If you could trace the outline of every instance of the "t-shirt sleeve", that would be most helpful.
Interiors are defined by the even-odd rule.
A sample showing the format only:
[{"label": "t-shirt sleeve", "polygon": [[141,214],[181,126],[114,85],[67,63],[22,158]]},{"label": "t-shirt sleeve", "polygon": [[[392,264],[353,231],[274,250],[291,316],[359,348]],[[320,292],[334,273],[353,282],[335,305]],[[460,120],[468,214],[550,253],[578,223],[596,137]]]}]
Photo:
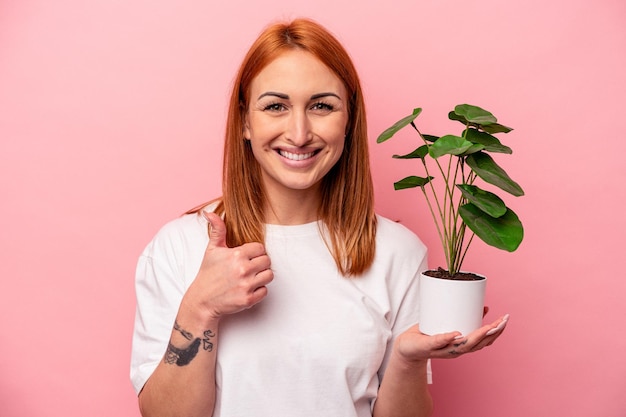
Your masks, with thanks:
[{"label": "t-shirt sleeve", "polygon": [[[396,233],[397,240],[401,242],[395,249],[393,256],[393,265],[392,269],[393,283],[390,287],[390,297],[393,310],[391,325],[392,333],[379,374],[381,381],[389,359],[393,345],[396,339],[400,334],[419,322],[419,289],[420,273],[428,269],[427,249],[417,236],[407,230]],[[432,383],[431,365],[429,360],[427,374],[428,382]]]},{"label": "t-shirt sleeve", "polygon": [[163,358],[180,302],[185,291],[180,262],[176,259],[175,245],[166,233],[161,232],[146,248],[139,258],[136,270],[135,287],[137,302],[132,346],[130,375],[133,386],[138,395],[145,383]]},{"label": "t-shirt sleeve", "polygon": [[[427,256],[424,250],[424,255],[414,276],[407,288],[397,313],[396,320],[392,329],[392,337],[393,341],[403,332],[415,324],[419,323],[419,287],[420,273],[428,269]],[[429,359],[427,366],[427,379],[429,384],[432,384],[432,377],[431,362]],[[392,350],[388,348],[388,353]]]}]

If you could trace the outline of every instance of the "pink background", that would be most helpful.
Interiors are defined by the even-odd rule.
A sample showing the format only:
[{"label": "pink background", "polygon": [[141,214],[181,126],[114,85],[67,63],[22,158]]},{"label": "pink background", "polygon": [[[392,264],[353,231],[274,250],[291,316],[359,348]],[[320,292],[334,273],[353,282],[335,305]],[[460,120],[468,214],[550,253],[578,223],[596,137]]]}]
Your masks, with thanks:
[{"label": "pink background", "polygon": [[333,0],[276,2],[135,0],[1,0],[0,5],[0,275],[0,415],[4,417],[139,416],[127,373],[134,308],[133,274],[138,254],[160,226],[185,210],[219,194],[221,149],[226,102],[232,77],[247,47],[267,23],[280,17],[310,16],[329,27],[351,51],[366,90],[378,211],[411,227],[432,247],[431,264],[442,260],[422,199],[415,191],[393,192],[392,181],[413,173],[411,163],[391,160],[392,153],[412,150],[409,139],[374,145],[377,134],[418,105],[425,108],[418,122],[430,133],[440,134],[457,126],[446,121],[446,112],[460,102],[482,105],[515,130],[504,139],[515,155],[498,160],[526,190],[528,196],[507,200],[525,223],[526,239],[513,255],[476,243],[466,267],[490,276],[487,300],[494,316],[511,313],[509,330],[492,349],[453,361],[434,362],[436,416],[524,416],[617,417],[626,415],[626,346],[623,260],[625,177],[624,102],[626,95],[626,4],[621,0],[571,1],[341,1]]}]

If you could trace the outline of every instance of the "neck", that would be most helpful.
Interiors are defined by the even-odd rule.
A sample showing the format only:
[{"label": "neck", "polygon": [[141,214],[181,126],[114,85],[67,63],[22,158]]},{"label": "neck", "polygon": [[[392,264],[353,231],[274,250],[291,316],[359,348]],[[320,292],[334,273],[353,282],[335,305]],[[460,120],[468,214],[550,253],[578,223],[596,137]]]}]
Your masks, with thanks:
[{"label": "neck", "polygon": [[273,196],[267,195],[268,199],[265,209],[266,221],[268,224],[291,225],[303,224],[313,222],[318,220],[318,212],[320,204],[320,196],[318,190],[292,190],[288,193],[282,193]]}]

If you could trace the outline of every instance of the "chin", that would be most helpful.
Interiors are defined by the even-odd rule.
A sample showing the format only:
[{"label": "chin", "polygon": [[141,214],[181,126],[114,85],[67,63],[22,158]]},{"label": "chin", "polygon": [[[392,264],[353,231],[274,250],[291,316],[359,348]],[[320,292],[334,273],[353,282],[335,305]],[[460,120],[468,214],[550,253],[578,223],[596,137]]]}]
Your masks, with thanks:
[{"label": "chin", "polygon": [[301,191],[313,190],[317,190],[319,187],[320,181],[302,181],[298,182],[290,181],[286,181],[281,184],[287,189]]}]

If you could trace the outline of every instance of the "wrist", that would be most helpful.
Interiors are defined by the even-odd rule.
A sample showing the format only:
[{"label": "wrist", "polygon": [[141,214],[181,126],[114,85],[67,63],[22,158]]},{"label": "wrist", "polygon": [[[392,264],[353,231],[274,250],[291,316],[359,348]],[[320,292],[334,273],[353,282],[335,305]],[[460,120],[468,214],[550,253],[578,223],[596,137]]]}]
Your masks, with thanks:
[{"label": "wrist", "polygon": [[420,357],[417,358],[408,356],[408,355],[402,352],[394,345],[391,356],[390,361],[394,362],[397,367],[401,369],[413,372],[422,370],[427,368],[428,358],[424,358]]},{"label": "wrist", "polygon": [[187,330],[194,334],[203,332],[210,329],[216,331],[219,326],[220,316],[204,306],[198,304],[184,297],[182,301],[176,318],[176,322],[181,325]]}]

